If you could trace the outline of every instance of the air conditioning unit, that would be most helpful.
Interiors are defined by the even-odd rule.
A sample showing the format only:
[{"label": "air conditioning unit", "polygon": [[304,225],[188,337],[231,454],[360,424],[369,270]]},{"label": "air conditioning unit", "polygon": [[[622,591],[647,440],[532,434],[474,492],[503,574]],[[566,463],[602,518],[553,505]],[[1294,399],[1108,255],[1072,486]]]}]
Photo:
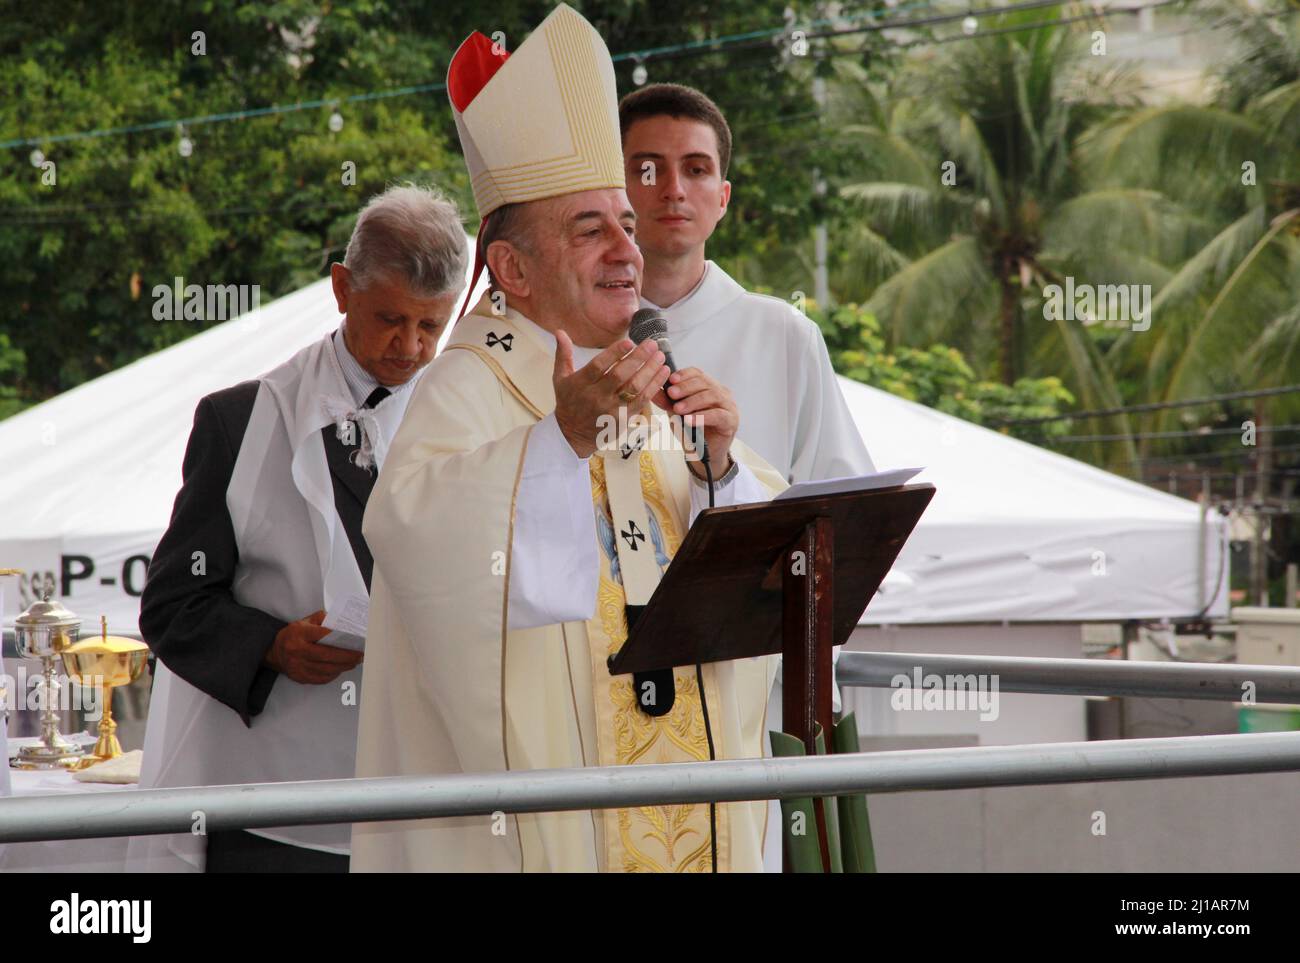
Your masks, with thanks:
[{"label": "air conditioning unit", "polygon": [[1300,666],[1300,608],[1237,607],[1232,609],[1232,619],[1237,625],[1237,660],[1239,664],[1254,664]]}]

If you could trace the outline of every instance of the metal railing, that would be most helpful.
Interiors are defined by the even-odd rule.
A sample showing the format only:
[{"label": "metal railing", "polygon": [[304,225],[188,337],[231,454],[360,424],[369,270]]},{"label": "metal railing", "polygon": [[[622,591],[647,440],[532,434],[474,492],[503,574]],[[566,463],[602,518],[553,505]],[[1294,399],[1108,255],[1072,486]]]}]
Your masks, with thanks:
[{"label": "metal railing", "polygon": [[[1300,732],[1287,732],[864,753],[803,758],[737,760],[667,765],[624,766],[421,777],[393,777],[149,790],[116,793],[0,799],[0,842],[189,832],[200,812],[207,831],[301,825],[578,810],[654,805],[939,790],[1294,771],[1300,771]],[[891,687],[896,676],[935,675],[950,680],[997,675],[999,692],[1071,695],[1116,695],[1241,701],[1249,685],[1255,702],[1300,704],[1300,670],[1289,667],[870,652],[847,652],[837,662],[840,685]]]},{"label": "metal railing", "polygon": [[898,674],[910,678],[918,668],[922,675],[997,677],[999,692],[1086,696],[1095,695],[1242,701],[1248,691],[1254,703],[1300,704],[1300,668],[1282,666],[1028,657],[872,652],[842,652],[836,664],[835,676],[840,686],[890,687]]},{"label": "metal railing", "polygon": [[200,812],[207,831],[278,826],[555,811],[863,793],[880,793],[1275,772],[1300,770],[1299,732],[967,748],[914,750],[812,757],[533,771],[429,777],[391,777],[0,799],[0,842],[190,832]]}]

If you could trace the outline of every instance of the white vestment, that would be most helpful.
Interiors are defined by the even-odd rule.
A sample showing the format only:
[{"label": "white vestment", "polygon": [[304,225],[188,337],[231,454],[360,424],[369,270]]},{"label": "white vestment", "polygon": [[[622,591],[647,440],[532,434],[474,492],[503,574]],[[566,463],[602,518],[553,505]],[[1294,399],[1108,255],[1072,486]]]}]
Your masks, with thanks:
[{"label": "white vestment", "polygon": [[[357,412],[329,335],[262,377],[227,492],[227,503],[240,555],[232,590],[235,601],[289,622],[319,610],[331,611],[349,597],[366,597],[366,588],[338,512],[321,429],[351,413],[380,466],[414,390],[392,394],[373,408]],[[144,747],[140,788],[216,785],[349,778],[354,772],[361,665],[325,685],[302,685],[283,675],[277,678],[265,708],[248,727],[233,711],[172,672],[157,661]],[[129,871],[203,871],[207,854],[204,835],[133,837],[127,862]],[[337,854],[348,853],[350,825],[335,824],[249,830],[272,840]]]},{"label": "white vestment", "polygon": [[[18,695],[13,689],[13,683],[8,681],[5,694],[6,702],[0,704],[0,798],[11,796],[12,791],[9,770],[9,759],[7,739],[7,705],[18,706]],[[2,864],[7,845],[0,843],[0,862]],[[3,616],[3,589],[0,587],[0,616]],[[0,676],[4,675],[4,660],[0,657]]]},{"label": "white vestment", "polygon": [[[823,337],[813,321],[778,298],[748,292],[715,263],[709,260],[698,286],[674,304],[663,308],[642,298],[643,306],[659,308],[668,323],[668,332],[678,366],[696,366],[731,390],[741,416],[740,434],[753,449],[792,483],[866,474],[876,470],[839,389]],[[779,805],[771,801],[765,860],[768,871],[780,871]],[[782,685],[778,675],[767,711],[770,728],[781,729]],[[835,690],[835,710],[839,711],[839,697]],[[764,752],[771,752],[765,736]]]},{"label": "white vestment", "polygon": [[[5,701],[0,701],[0,797],[10,796],[11,792],[11,784],[8,761],[7,726],[9,712],[16,712],[21,694],[16,691],[15,682],[7,677],[2,653],[0,653],[0,688]],[[0,639],[3,635],[7,585],[0,575]]]},{"label": "white vestment", "polygon": [[[9,712],[17,710],[19,694],[14,689],[14,682],[7,682],[5,694],[6,704],[0,704],[0,771],[0,797],[10,796],[12,790],[9,772],[9,756],[7,738],[7,724]],[[0,658],[0,677],[5,674],[3,658]],[[13,709],[7,709],[6,706],[13,706]]]},{"label": "white vestment", "polygon": [[[606,765],[614,741],[618,760],[657,761],[659,728],[633,706],[600,723],[604,695],[627,680],[611,679],[591,641],[608,616],[622,622],[624,598],[591,563],[602,558],[628,565],[611,532],[599,537],[592,491],[596,473],[577,458],[554,426],[553,340],[525,319],[493,316],[487,298],[461,321],[416,393],[368,504],[363,530],[375,558],[366,684],[362,697],[356,773],[359,777],[449,774]],[[690,849],[689,866],[699,868],[700,837],[628,841],[608,810],[355,824],[352,851],[353,871],[589,871],[674,865]],[[761,756],[765,704],[774,668],[770,657],[704,666],[705,686],[718,759]],[[699,500],[680,449],[644,452],[628,464],[642,472],[634,498],[664,510],[663,523],[651,519],[646,549],[671,554]],[[719,805],[719,868],[758,871],[766,807],[758,802]],[[771,494],[785,486],[777,474],[737,441],[732,453]],[[617,452],[600,462],[607,478],[614,477]],[[680,687],[678,705],[691,705]]]},{"label": "white vestment", "polygon": [[824,340],[815,323],[782,300],[746,291],[715,263],[708,261],[703,278],[694,290],[671,306],[661,307],[643,299],[643,306],[660,308],[669,325],[668,332],[678,366],[699,368],[731,390],[741,416],[739,435],[758,455],[793,482],[859,475],[876,470],[837,385]]}]

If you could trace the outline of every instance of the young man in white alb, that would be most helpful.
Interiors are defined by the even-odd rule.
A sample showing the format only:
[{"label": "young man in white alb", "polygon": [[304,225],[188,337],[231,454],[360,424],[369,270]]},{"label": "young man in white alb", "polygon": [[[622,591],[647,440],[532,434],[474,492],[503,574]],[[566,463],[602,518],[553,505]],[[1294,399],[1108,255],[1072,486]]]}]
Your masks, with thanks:
[{"label": "young man in white alb", "polygon": [[709,98],[697,90],[671,83],[643,87],[621,99],[619,110],[629,198],[637,214],[636,240],[644,258],[643,306],[662,308],[678,363],[701,367],[729,386],[745,419],[739,432],[749,446],[793,482],[863,474],[875,469],[838,387],[823,338],[816,324],[783,300],[747,292],[705,254],[706,243],[727,210],[732,187],[726,176],[731,156],[731,133],[723,115]]},{"label": "young man in white alb", "polygon": [[[654,84],[625,95],[619,106],[628,196],[637,214],[636,239],[644,260],[642,307],[661,308],[678,364],[702,367],[728,386],[743,417],[738,436],[792,483],[870,473],[875,468],[838,387],[824,340],[816,324],[783,300],[748,292],[704,254],[707,241],[727,211],[732,186],[726,177],[732,149],[730,128],[716,104],[699,90],[675,84]],[[780,871],[779,806],[771,803],[763,858],[767,871]],[[768,705],[767,729],[780,729],[782,697],[779,676]],[[834,687],[834,710],[840,710],[838,687]]]}]

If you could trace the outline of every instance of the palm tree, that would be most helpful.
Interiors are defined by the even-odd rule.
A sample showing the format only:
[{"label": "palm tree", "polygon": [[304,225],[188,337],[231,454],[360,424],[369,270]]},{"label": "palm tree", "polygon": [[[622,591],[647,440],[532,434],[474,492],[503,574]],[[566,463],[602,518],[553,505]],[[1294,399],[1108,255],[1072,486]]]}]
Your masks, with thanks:
[{"label": "palm tree", "polygon": [[[1080,144],[1080,155],[1096,183],[1141,190],[1157,184],[1186,203],[1196,203],[1216,229],[1157,291],[1150,332],[1127,334],[1114,343],[1109,356],[1113,366],[1141,371],[1144,400],[1165,400],[1245,387],[1265,387],[1300,382],[1300,148],[1300,10],[1280,2],[1262,10],[1223,0],[1200,7],[1200,14],[1229,37],[1229,59],[1219,68],[1215,103],[1205,106],[1175,104],[1132,111],[1096,128]],[[1175,414],[1165,410],[1150,420],[1152,428],[1168,428]],[[1296,402],[1274,402],[1271,410],[1300,414]]]},{"label": "palm tree", "polygon": [[[941,55],[911,65],[891,94],[860,114],[868,121],[845,128],[861,145],[867,179],[843,186],[841,195],[857,203],[865,219],[848,227],[846,268],[895,343],[951,342],[1010,385],[1020,375],[1069,373],[1068,384],[1086,407],[1119,407],[1121,396],[1086,319],[1046,318],[1044,289],[1069,277],[1088,283],[1163,284],[1197,241],[1196,221],[1158,189],[1109,186],[1085,192],[1071,148],[1078,136],[1105,117],[1113,102],[1124,100],[1127,74],[1090,72],[1086,33],[1072,25],[1028,26],[1069,10],[1020,12],[984,19],[982,29],[1002,32],[940,48]],[[1127,418],[1119,417],[1114,426],[1129,433]]]}]

